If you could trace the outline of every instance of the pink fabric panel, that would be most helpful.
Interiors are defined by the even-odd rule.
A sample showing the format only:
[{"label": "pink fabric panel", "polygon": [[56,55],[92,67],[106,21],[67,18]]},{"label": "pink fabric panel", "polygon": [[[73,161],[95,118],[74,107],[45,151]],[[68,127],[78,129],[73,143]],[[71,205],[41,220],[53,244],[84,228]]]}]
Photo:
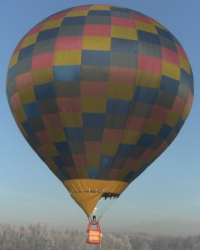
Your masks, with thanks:
[{"label": "pink fabric panel", "polygon": [[121,171],[121,169],[111,169],[108,179],[111,180],[116,180],[119,175]]},{"label": "pink fabric panel", "polygon": [[82,81],[81,84],[81,96],[84,97],[99,97],[99,98],[103,97],[107,97],[108,87],[108,83],[106,82],[102,82]]},{"label": "pink fabric panel", "polygon": [[18,92],[15,93],[15,94],[10,97],[11,107],[12,105],[13,110],[15,110],[22,106],[21,101],[19,97]]},{"label": "pink fabric panel", "polygon": [[73,159],[76,167],[86,167],[87,165],[86,160],[86,156],[83,154],[72,154]]},{"label": "pink fabric panel", "polygon": [[16,85],[18,90],[19,90],[32,86],[32,76],[31,72],[27,72],[25,73],[20,75],[16,77]]},{"label": "pink fabric panel", "polygon": [[103,36],[110,37],[111,35],[111,26],[109,25],[104,25],[86,24],[84,27],[84,34],[82,35],[87,36]]},{"label": "pink fabric panel", "polygon": [[82,48],[82,39],[84,39],[80,36],[70,36],[68,37],[60,37],[56,39],[55,50],[55,51],[70,50],[81,50]]},{"label": "pink fabric panel", "polygon": [[56,20],[62,18],[64,18],[67,14],[69,12],[65,12],[63,13],[62,13],[55,15],[50,18],[49,19],[48,21]]},{"label": "pink fabric panel", "polygon": [[136,26],[133,20],[131,19],[116,17],[112,17],[111,20],[112,25],[117,26],[121,26],[129,28],[136,28]]},{"label": "pink fabric panel", "polygon": [[185,101],[178,96],[176,96],[172,109],[174,111],[179,114],[183,114],[182,113],[185,107],[186,103],[186,101]]},{"label": "pink fabric panel", "polygon": [[152,72],[160,74],[162,73],[162,60],[160,59],[155,58],[141,55],[139,55],[138,58],[138,70],[142,70],[150,72]]},{"label": "pink fabric panel", "polygon": [[139,117],[129,116],[126,122],[125,129],[128,130],[136,131],[141,132],[143,131],[148,121],[148,118],[143,118]]},{"label": "pink fabric panel", "polygon": [[190,91],[189,97],[187,103],[189,107],[190,108],[191,108],[193,101],[194,96],[193,95]]},{"label": "pink fabric panel", "polygon": [[79,175],[76,169],[77,168],[72,167],[71,168],[67,168],[67,170],[69,173],[72,179],[78,179],[79,177]]},{"label": "pink fabric panel", "polygon": [[137,70],[136,69],[132,69],[116,67],[110,66],[110,72],[109,81],[111,82],[127,84],[134,84],[135,82]]},{"label": "pink fabric panel", "polygon": [[86,154],[101,154],[101,150],[102,142],[95,142],[85,141],[85,148]]},{"label": "pink fabric panel", "polygon": [[177,49],[179,54],[187,60],[188,60],[187,56],[185,52],[182,47],[180,47],[177,43],[176,45]]},{"label": "pink fabric panel", "polygon": [[44,158],[47,159],[51,157],[43,147],[44,146],[41,146],[36,149],[39,154]]},{"label": "pink fabric panel", "polygon": [[66,97],[57,97],[56,99],[58,108],[60,112],[80,112],[82,111],[81,98],[79,97],[70,98]]},{"label": "pink fabric panel", "polygon": [[169,109],[156,105],[155,104],[151,114],[150,119],[162,122],[165,122],[167,118],[170,111]]},{"label": "pink fabric panel", "polygon": [[135,163],[139,160],[138,159],[130,158],[129,157],[123,167],[123,169],[130,170],[134,167]]},{"label": "pink fabric panel", "polygon": [[62,124],[59,113],[58,114],[42,115],[42,118],[46,128],[58,128],[62,127]]},{"label": "pink fabric panel", "polygon": [[108,142],[120,142],[121,137],[123,132],[123,130],[117,129],[111,129],[105,128],[104,131],[103,137],[103,141]]},{"label": "pink fabric panel", "polygon": [[39,69],[53,66],[54,60],[54,52],[49,52],[47,53],[42,54],[34,56],[33,55],[32,62],[32,70],[36,70]]},{"label": "pink fabric panel", "polygon": [[147,23],[152,24],[151,20],[150,19],[150,18],[137,15],[138,14],[132,14],[132,15],[134,19],[135,20]]},{"label": "pink fabric panel", "polygon": [[43,23],[38,25],[37,26],[30,30],[27,36],[29,36],[36,33],[39,33],[43,25]]},{"label": "pink fabric panel", "polygon": [[143,154],[140,159],[145,160],[143,161],[148,161],[151,156],[155,153],[155,151],[149,148],[143,153]]},{"label": "pink fabric panel", "polygon": [[42,144],[48,144],[52,142],[51,138],[50,137],[46,130],[42,130],[44,131],[36,132],[37,139],[38,138]]},{"label": "pink fabric panel", "polygon": [[163,60],[174,64],[178,66],[180,66],[179,54],[169,49],[162,47],[162,54]]}]

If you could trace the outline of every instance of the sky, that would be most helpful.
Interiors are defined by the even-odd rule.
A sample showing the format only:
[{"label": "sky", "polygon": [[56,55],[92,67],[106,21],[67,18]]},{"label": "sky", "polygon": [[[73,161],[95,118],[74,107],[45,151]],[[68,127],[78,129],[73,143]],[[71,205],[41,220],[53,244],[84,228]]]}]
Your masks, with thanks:
[{"label": "sky", "polygon": [[176,139],[164,153],[141,175],[134,181],[106,212],[101,221],[101,227],[103,231],[120,232],[144,232],[154,235],[164,235],[183,236],[200,234],[200,156],[200,135],[199,131],[200,117],[200,75],[199,64],[200,52],[199,48],[200,40],[199,26],[200,22],[199,8],[200,10],[200,0],[163,1],[159,0],[130,0],[124,1],[120,0],[98,1],[76,0],[72,1],[62,0],[19,0],[10,0],[8,1],[0,1],[0,32],[1,36],[0,43],[0,98],[1,102],[0,109],[0,223],[9,223],[17,226],[22,225],[26,226],[39,222],[58,229],[74,229],[85,230],[87,226],[87,219],[84,213],[71,198],[68,192],[62,184],[49,170],[46,166],[32,150],[24,139],[16,125],[10,111],[6,97],[5,87],[7,70],[10,58],[19,40],[35,25],[47,17],[61,10],[76,6],[99,3],[113,4],[136,10],[153,18],[166,27],[181,43],[189,58],[194,76],[194,99],[193,106],[188,118]]}]

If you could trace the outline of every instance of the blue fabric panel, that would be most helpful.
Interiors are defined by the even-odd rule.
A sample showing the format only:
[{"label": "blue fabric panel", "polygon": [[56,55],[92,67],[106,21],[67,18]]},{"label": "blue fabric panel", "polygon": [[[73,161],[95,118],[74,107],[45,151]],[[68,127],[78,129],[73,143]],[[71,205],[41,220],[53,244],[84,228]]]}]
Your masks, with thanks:
[{"label": "blue fabric panel", "polygon": [[54,156],[56,157],[52,157],[52,159],[59,169],[64,169],[66,167],[61,157],[59,156]]},{"label": "blue fabric panel", "polygon": [[122,181],[127,182],[132,179],[133,179],[136,174],[135,172],[131,171],[130,171],[124,179],[124,180]]},{"label": "blue fabric panel", "polygon": [[113,156],[108,156],[102,155],[100,159],[100,168],[106,168],[110,169],[112,167],[112,163],[114,158]]},{"label": "blue fabric panel", "polygon": [[126,144],[119,144],[118,150],[117,151],[116,156],[120,156],[129,157],[135,146],[136,145]]},{"label": "blue fabric panel", "polygon": [[32,118],[36,117],[41,116],[41,115],[37,102],[33,102],[28,104],[23,105],[23,108],[25,113],[28,118]]},{"label": "blue fabric panel", "polygon": [[137,144],[138,146],[145,147],[149,147],[155,138],[155,135],[151,135],[146,133],[142,133],[142,134]]},{"label": "blue fabric panel", "polygon": [[183,117],[181,117],[178,122],[174,128],[177,133],[179,132],[183,125],[185,121],[181,118]]},{"label": "blue fabric panel", "polygon": [[130,9],[124,8],[120,8],[112,6],[114,7],[112,7],[111,5],[110,10],[113,11],[122,12],[129,13],[128,10]]},{"label": "blue fabric panel", "polygon": [[92,128],[103,128],[105,125],[105,120],[106,114],[102,114],[94,113],[96,114],[90,113],[84,113],[82,114],[83,120],[83,127]]},{"label": "blue fabric panel", "polygon": [[37,85],[35,85],[34,88],[35,95],[37,100],[42,100],[49,99],[57,97],[56,96],[54,85],[54,83],[52,82],[50,83],[43,84]]},{"label": "blue fabric panel", "polygon": [[9,82],[13,80],[15,78],[16,74],[16,63],[14,66],[9,69],[7,76],[7,81]]},{"label": "blue fabric panel", "polygon": [[64,128],[65,134],[68,142],[69,141],[84,141],[84,133],[83,128]]},{"label": "blue fabric panel", "polygon": [[128,115],[129,113],[132,101],[126,100],[121,100],[109,98],[108,97],[107,102],[106,113],[110,114],[123,115]]},{"label": "blue fabric panel", "polygon": [[36,42],[47,40],[54,38],[58,37],[57,36],[57,35],[59,28],[52,28],[52,29],[41,31],[38,35]]},{"label": "blue fabric panel", "polygon": [[88,50],[83,50],[82,53],[82,64],[85,65],[103,66],[110,66],[110,52],[108,51],[104,51]]},{"label": "blue fabric panel", "polygon": [[164,139],[166,139],[173,129],[172,127],[166,124],[164,124],[160,131],[159,130],[158,136]]},{"label": "blue fabric panel", "polygon": [[33,52],[34,48],[34,47],[33,43],[32,45],[30,45],[26,47],[21,49],[18,56],[18,62],[29,57],[32,57]]},{"label": "blue fabric panel", "polygon": [[57,169],[56,172],[56,173],[60,178],[62,181],[66,181],[67,179],[60,170],[61,169]]},{"label": "blue fabric panel", "polygon": [[88,12],[88,16],[92,16],[90,15],[97,16],[110,16],[111,15],[110,11],[105,11],[107,10],[103,11],[105,10],[91,10]]},{"label": "blue fabric panel", "polygon": [[172,41],[173,41],[173,39],[170,33],[169,32],[158,27],[156,27],[158,34],[159,35],[160,35]]},{"label": "blue fabric panel", "polygon": [[62,155],[71,154],[69,146],[67,142],[54,142],[54,144],[59,154]]},{"label": "blue fabric panel", "polygon": [[65,82],[66,81],[79,81],[80,79],[81,66],[79,65],[76,65],[72,66],[54,66],[54,77],[55,81]]},{"label": "blue fabric panel", "polygon": [[191,77],[185,70],[181,69],[181,76],[180,81],[184,84],[189,88],[191,89]]},{"label": "blue fabric panel", "polygon": [[88,168],[89,179],[98,179],[99,172],[99,168],[89,167]]},{"label": "blue fabric panel", "polygon": [[133,100],[141,102],[149,103],[150,104],[154,104],[156,100],[158,93],[158,89],[145,87],[137,86],[135,86],[134,94],[133,99]]},{"label": "blue fabric panel", "polygon": [[26,120],[26,121],[22,123],[22,126],[28,135],[34,134],[35,132],[28,120]]},{"label": "blue fabric panel", "polygon": [[138,36],[138,40],[141,41],[154,44],[157,45],[161,45],[160,40],[158,35],[148,32],[140,30],[137,30]]},{"label": "blue fabric panel", "polygon": [[111,50],[116,52],[120,52],[132,54],[137,54],[138,52],[138,41],[136,41],[125,39],[116,38],[112,38],[111,43]]},{"label": "blue fabric panel", "polygon": [[62,23],[61,26],[74,25],[81,25],[85,24],[86,20],[86,16],[79,16],[75,17],[70,17],[64,18]]},{"label": "blue fabric panel", "polygon": [[176,80],[163,75],[161,81],[160,89],[164,91],[175,95],[177,94],[180,82]]}]

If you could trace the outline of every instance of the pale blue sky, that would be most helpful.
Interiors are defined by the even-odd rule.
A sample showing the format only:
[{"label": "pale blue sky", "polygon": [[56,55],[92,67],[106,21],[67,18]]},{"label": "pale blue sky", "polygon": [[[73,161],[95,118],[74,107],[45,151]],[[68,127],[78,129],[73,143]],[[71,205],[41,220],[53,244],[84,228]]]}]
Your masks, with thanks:
[{"label": "pale blue sky", "polygon": [[119,231],[146,232],[152,234],[183,235],[194,235],[200,233],[200,142],[199,126],[200,122],[200,74],[199,65],[200,51],[199,47],[200,41],[200,35],[199,31],[200,17],[199,13],[200,5],[200,0],[163,1],[159,0],[111,0],[107,2],[94,0],[90,2],[83,0],[66,1],[62,0],[19,0],[0,1],[0,77],[1,81],[0,88],[0,98],[1,102],[0,115],[0,223],[9,223],[17,225],[27,225],[40,222],[59,229],[85,229],[87,222],[85,214],[72,199],[62,184],[48,169],[31,149],[22,136],[15,123],[8,106],[5,90],[7,67],[12,53],[17,44],[27,31],[43,19],[56,12],[74,6],[95,3],[109,3],[137,10],[155,19],[171,31],[180,41],[190,60],[194,76],[195,94],[193,106],[189,116],[178,136],[168,149],[137,179],[136,179],[105,214],[101,223],[103,231]]}]

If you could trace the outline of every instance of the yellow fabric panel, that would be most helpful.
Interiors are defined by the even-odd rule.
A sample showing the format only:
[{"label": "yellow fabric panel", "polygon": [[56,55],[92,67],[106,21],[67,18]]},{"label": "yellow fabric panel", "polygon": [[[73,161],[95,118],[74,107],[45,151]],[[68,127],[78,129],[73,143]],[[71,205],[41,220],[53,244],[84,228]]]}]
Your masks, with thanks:
[{"label": "yellow fabric panel", "polygon": [[76,167],[79,174],[80,178],[84,178],[85,179],[89,178],[88,172],[87,168],[83,167]]},{"label": "yellow fabric panel", "polygon": [[145,71],[137,70],[136,83],[136,85],[150,88],[155,88],[159,89],[160,87],[161,79],[162,75],[160,74],[149,72]]},{"label": "yellow fabric panel", "polygon": [[29,36],[24,39],[21,47],[23,48],[35,43],[38,35],[38,33],[34,33],[36,34],[33,34]]},{"label": "yellow fabric panel", "polygon": [[14,65],[16,64],[18,59],[19,51],[17,52],[12,56],[10,61],[9,64],[9,69]]},{"label": "yellow fabric panel", "polygon": [[134,165],[132,169],[132,171],[136,172],[141,168],[139,167],[143,167],[141,166],[146,162],[142,160],[138,160]]},{"label": "yellow fabric panel", "polygon": [[180,114],[177,114],[175,111],[171,110],[167,118],[165,123],[172,127],[174,127],[177,123],[180,117]]},{"label": "yellow fabric panel", "polygon": [[177,80],[180,80],[180,67],[179,67],[174,64],[170,63],[166,61],[163,61],[162,64],[163,70],[162,74]]},{"label": "yellow fabric panel", "polygon": [[19,96],[22,104],[26,104],[36,101],[36,99],[33,87],[29,87],[18,91]]},{"label": "yellow fabric panel", "polygon": [[83,209],[87,216],[88,218],[91,215],[95,207],[101,196],[101,193],[72,193],[71,196],[79,206]]},{"label": "yellow fabric panel", "polygon": [[43,145],[44,148],[51,157],[59,155],[59,154],[53,143],[49,144]]},{"label": "yellow fabric panel", "polygon": [[82,127],[83,125],[82,117],[82,113],[60,113],[61,120],[62,122],[62,126],[65,127]]},{"label": "yellow fabric panel", "polygon": [[100,165],[100,155],[91,154],[87,154],[86,157],[87,161],[87,165],[90,166],[99,167]]},{"label": "yellow fabric panel", "polygon": [[59,142],[66,141],[66,138],[63,128],[56,128],[52,129],[49,129],[47,130],[49,135],[51,138],[53,142]]},{"label": "yellow fabric panel", "polygon": [[118,148],[118,143],[106,142],[102,142],[102,145],[101,154],[109,156],[115,156]]},{"label": "yellow fabric panel", "polygon": [[162,28],[160,29],[166,30],[166,28],[162,25],[156,21],[152,19],[151,20],[152,24],[157,27]]},{"label": "yellow fabric panel", "polygon": [[157,135],[163,125],[163,123],[161,122],[149,119],[144,130],[144,132],[149,134],[156,135]]},{"label": "yellow fabric panel", "polygon": [[111,35],[112,37],[121,38],[134,40],[138,40],[137,30],[132,28],[128,28],[116,26],[113,25],[111,29]]},{"label": "yellow fabric panel", "polygon": [[106,98],[90,98],[82,97],[82,112],[86,112],[99,113],[105,113],[106,111]]},{"label": "yellow fabric panel", "polygon": [[21,107],[17,109],[16,108],[15,113],[20,123],[22,123],[27,120],[27,117],[24,111],[23,107]]},{"label": "yellow fabric panel", "polygon": [[83,40],[82,49],[89,50],[101,50],[110,51],[111,49],[111,38],[109,37],[103,37],[97,36],[99,37],[91,36],[83,36]]},{"label": "yellow fabric panel", "polygon": [[46,163],[49,168],[54,172],[58,169],[56,165],[52,159],[50,158],[49,158],[45,160]]},{"label": "yellow fabric panel", "polygon": [[157,31],[154,25],[146,23],[147,22],[143,22],[141,21],[136,20],[133,22],[135,22],[137,29],[145,31],[152,33],[157,34]]},{"label": "yellow fabric panel", "polygon": [[46,30],[54,28],[60,27],[63,20],[63,18],[59,18],[61,19],[52,20],[44,23],[44,25],[43,25],[41,30]]},{"label": "yellow fabric panel", "polygon": [[187,120],[186,119],[190,111],[190,109],[187,103],[186,105],[181,116],[182,116],[183,120]]},{"label": "yellow fabric panel", "polygon": [[118,180],[122,180],[126,177],[129,172],[129,170],[126,170],[122,169],[118,177]]},{"label": "yellow fabric panel", "polygon": [[54,64],[55,66],[62,65],[80,65],[81,63],[81,50],[66,50],[64,51],[58,51],[54,52]]},{"label": "yellow fabric panel", "polygon": [[79,10],[75,11],[71,11],[68,13],[67,13],[66,17],[72,17],[79,16],[77,17],[82,16],[87,16],[89,11],[90,10]]},{"label": "yellow fabric panel", "polygon": [[54,81],[53,67],[48,67],[46,68],[32,71],[32,76],[33,84],[37,85],[38,84],[42,84],[52,82]]},{"label": "yellow fabric panel", "polygon": [[132,131],[128,130],[124,130],[122,136],[121,141],[119,142],[126,144],[136,144],[141,134],[141,132]]},{"label": "yellow fabric panel", "polygon": [[191,74],[190,70],[190,66],[188,60],[187,60],[181,56],[179,54],[180,66],[180,67],[184,69],[187,73]]},{"label": "yellow fabric panel", "polygon": [[94,5],[92,6],[91,6],[90,10],[110,10],[110,6],[104,6],[98,5]]},{"label": "yellow fabric panel", "polygon": [[108,88],[108,98],[113,98],[123,100],[132,100],[133,95],[134,85],[132,84],[125,84],[113,83],[109,83]]}]

